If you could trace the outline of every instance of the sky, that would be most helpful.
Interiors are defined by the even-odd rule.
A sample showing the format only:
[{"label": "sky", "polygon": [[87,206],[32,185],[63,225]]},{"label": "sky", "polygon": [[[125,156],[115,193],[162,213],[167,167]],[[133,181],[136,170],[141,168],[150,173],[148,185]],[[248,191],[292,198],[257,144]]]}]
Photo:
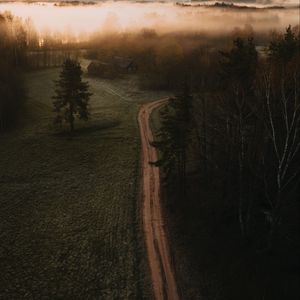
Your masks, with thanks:
[{"label": "sky", "polygon": [[[24,3],[0,3],[0,12],[9,11],[15,15],[24,18],[22,19],[30,18],[40,32],[47,31],[57,31],[64,32],[68,31],[81,36],[87,33],[91,33],[97,31],[103,31],[107,32],[114,31],[135,31],[144,28],[154,28],[158,31],[165,32],[181,31],[230,32],[236,27],[252,26],[254,30],[261,31],[282,30],[290,24],[293,26],[299,24],[299,9],[270,10],[244,11],[226,10],[214,8],[184,8],[176,6],[174,3],[139,3],[127,1],[114,2],[106,1],[93,6],[58,7],[51,3],[26,4]],[[289,0],[288,3],[295,3],[299,3],[299,0]],[[274,0],[278,3],[287,2],[282,0]],[[258,0],[261,2],[266,0]]]}]

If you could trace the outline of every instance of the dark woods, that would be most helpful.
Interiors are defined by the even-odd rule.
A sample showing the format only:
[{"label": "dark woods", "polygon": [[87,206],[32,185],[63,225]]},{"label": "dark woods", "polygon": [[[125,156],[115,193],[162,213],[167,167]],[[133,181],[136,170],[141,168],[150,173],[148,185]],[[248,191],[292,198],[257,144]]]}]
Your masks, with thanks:
[{"label": "dark woods", "polygon": [[79,54],[79,47],[71,37],[67,37],[57,33],[44,32],[43,34],[38,34],[31,20],[29,19],[23,20],[6,12],[0,15],[0,131],[3,131],[15,125],[19,122],[21,115],[24,115],[25,109],[24,103],[27,96],[24,81],[24,71],[28,71],[43,68],[57,67],[62,65],[65,60],[69,57],[77,58]]},{"label": "dark woods", "polygon": [[[274,35],[266,52],[258,53],[253,38],[236,38],[231,49],[219,52],[218,63],[212,62],[210,73],[204,74],[205,80],[211,83],[206,86],[193,86],[193,93],[185,86],[175,99],[170,99],[168,106],[161,110],[161,129],[154,144],[161,152],[161,157],[157,164],[162,166],[167,190],[168,205],[182,224],[181,230],[189,237],[193,237],[192,247],[200,260],[207,259],[206,255],[202,256],[205,246],[196,244],[205,230],[211,235],[215,245],[229,249],[230,254],[223,253],[224,257],[222,266],[235,274],[249,292],[243,299],[259,299],[264,296],[268,299],[290,299],[295,291],[294,282],[286,283],[281,277],[281,267],[275,267],[279,260],[290,261],[284,268],[296,268],[297,264],[296,259],[299,246],[298,233],[298,217],[300,193],[300,107],[299,93],[300,73],[300,45],[299,32],[288,27],[284,35]],[[221,299],[235,299],[230,288],[223,290]],[[274,288],[274,277],[281,278],[278,286]],[[258,272],[270,277],[268,283]],[[290,284],[288,293],[281,287]],[[226,279],[218,278],[226,286]],[[262,262],[258,262],[262,257],[269,258]],[[264,254],[273,252],[274,257]],[[248,274],[244,275],[243,269],[247,269]],[[259,281],[263,286],[259,291]]]},{"label": "dark woods", "polygon": [[26,97],[26,93],[22,77],[20,72],[23,67],[26,53],[26,37],[22,26],[17,19],[15,20],[13,16],[9,14],[0,15],[0,91],[0,131],[2,131],[13,125],[17,122],[24,107],[23,104]]}]

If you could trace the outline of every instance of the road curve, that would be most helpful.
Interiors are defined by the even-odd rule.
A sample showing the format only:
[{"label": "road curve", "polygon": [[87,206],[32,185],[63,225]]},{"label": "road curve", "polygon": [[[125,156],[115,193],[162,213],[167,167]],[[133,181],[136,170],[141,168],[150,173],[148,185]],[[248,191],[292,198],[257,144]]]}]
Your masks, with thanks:
[{"label": "road curve", "polygon": [[154,296],[156,300],[166,299],[173,300],[179,300],[178,291],[170,256],[168,241],[166,236],[162,214],[160,192],[160,175],[159,168],[149,163],[157,161],[157,150],[149,144],[153,139],[153,135],[150,127],[149,120],[152,111],[167,102],[169,98],[166,98],[143,105],[139,112],[138,119],[140,130],[142,149],[142,192],[143,206],[142,210],[143,218],[143,226],[149,263],[151,274]]}]

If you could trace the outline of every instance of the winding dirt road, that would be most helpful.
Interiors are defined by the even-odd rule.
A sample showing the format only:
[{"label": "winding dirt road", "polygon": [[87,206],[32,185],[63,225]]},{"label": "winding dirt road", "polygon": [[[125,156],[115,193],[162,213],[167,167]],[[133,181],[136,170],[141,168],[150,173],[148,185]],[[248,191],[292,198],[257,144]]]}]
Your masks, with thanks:
[{"label": "winding dirt road", "polygon": [[149,163],[157,161],[157,153],[155,148],[151,146],[149,142],[153,141],[153,135],[150,127],[149,120],[152,111],[162,105],[166,103],[169,99],[162,99],[144,105],[140,108],[138,119],[140,130],[142,145],[142,159],[143,177],[142,182],[143,194],[143,224],[149,263],[151,274],[153,288],[155,299],[159,300],[163,299],[178,300],[179,298],[178,292],[173,269],[171,262],[169,247],[167,238],[165,232],[160,199],[160,176],[159,169]]}]

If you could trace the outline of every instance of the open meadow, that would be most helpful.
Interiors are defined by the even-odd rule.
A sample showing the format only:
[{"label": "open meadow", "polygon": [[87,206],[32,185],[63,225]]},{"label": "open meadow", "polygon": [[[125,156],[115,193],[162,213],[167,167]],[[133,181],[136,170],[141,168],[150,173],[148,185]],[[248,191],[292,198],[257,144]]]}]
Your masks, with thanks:
[{"label": "open meadow", "polygon": [[138,196],[140,147],[138,128],[136,117],[140,104],[160,97],[159,93],[143,92],[139,90],[133,77],[111,81],[87,78],[93,94],[90,105],[91,117],[87,123],[79,121],[74,124],[77,129],[73,135],[57,132],[53,126],[52,100],[53,90],[53,81],[58,77],[59,69],[50,69],[26,74],[29,93],[26,122],[21,128],[6,133],[0,136],[0,234],[1,238],[0,253],[0,299],[32,299],[36,297],[40,299],[141,299],[149,296],[150,287],[145,270],[146,262],[140,228]]}]

